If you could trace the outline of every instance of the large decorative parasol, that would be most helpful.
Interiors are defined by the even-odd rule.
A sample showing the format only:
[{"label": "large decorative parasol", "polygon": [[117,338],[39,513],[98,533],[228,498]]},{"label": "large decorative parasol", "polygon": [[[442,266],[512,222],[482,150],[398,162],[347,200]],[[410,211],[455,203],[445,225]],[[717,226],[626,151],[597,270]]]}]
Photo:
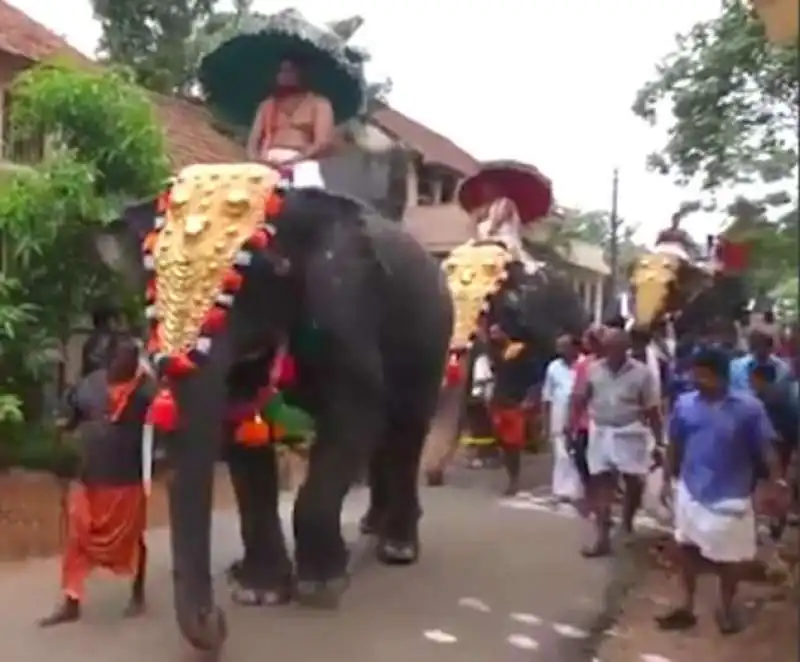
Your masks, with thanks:
[{"label": "large decorative parasol", "polygon": [[347,35],[338,24],[323,28],[315,26],[294,9],[289,9],[269,16],[255,15],[245,18],[237,34],[223,42],[202,59],[200,66],[199,78],[210,104],[227,120],[240,125],[250,125],[261,102],[272,92],[280,63],[288,58],[302,61],[306,86],[329,100],[332,105],[337,123],[345,122],[361,112],[366,100],[366,86],[363,71],[364,53],[346,44]]},{"label": "large decorative parasol", "polygon": [[516,203],[522,222],[534,222],[550,214],[553,201],[552,185],[550,180],[532,165],[510,160],[499,160],[484,163],[478,172],[463,181],[458,192],[458,200],[463,209],[470,213],[498,197],[506,197]]}]

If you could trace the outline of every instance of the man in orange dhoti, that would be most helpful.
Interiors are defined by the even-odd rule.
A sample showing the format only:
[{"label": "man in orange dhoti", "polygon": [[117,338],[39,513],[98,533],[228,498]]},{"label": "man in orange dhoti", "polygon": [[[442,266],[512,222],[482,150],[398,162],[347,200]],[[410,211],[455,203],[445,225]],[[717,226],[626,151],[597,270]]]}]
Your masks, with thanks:
[{"label": "man in orange dhoti", "polygon": [[138,348],[131,339],[117,343],[107,368],[94,371],[83,379],[67,398],[60,426],[76,433],[81,458],[79,479],[71,488],[68,504],[67,539],[62,561],[62,582],[63,600],[52,614],[38,622],[44,627],[79,620],[84,596],[84,584],[92,568],[104,568],[116,574],[133,577],[132,591],[126,615],[138,615],[144,608],[146,497],[142,480],[142,427],[152,394],[152,384],[140,368]]}]

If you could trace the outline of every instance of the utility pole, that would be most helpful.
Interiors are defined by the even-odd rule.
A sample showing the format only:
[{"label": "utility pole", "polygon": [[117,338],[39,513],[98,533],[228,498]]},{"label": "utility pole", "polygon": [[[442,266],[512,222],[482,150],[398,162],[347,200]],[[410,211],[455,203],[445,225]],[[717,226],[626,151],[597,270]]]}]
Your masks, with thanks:
[{"label": "utility pole", "polygon": [[615,298],[618,294],[619,241],[619,232],[618,201],[619,179],[619,169],[615,167],[613,171],[612,188],[612,195],[610,215],[610,232],[609,251],[611,275],[611,295]]}]

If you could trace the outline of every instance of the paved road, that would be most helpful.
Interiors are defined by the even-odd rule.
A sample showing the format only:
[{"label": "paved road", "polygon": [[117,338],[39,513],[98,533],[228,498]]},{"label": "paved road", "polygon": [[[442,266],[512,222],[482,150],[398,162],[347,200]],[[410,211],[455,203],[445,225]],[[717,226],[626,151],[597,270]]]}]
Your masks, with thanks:
[{"label": "paved road", "polygon": [[[218,596],[228,613],[231,634],[224,659],[234,662],[261,662],[268,659],[290,662],[321,660],[332,662],[581,662],[581,640],[600,608],[609,570],[603,562],[589,563],[576,554],[584,531],[577,520],[538,510],[508,508],[484,490],[449,487],[425,491],[424,546],[421,563],[411,568],[383,568],[366,555],[339,612],[308,612],[294,606],[273,610],[251,610],[230,606],[222,581],[218,581]],[[57,561],[31,562],[11,572],[0,573],[0,638],[3,662],[140,662],[143,658],[155,662],[185,660],[185,649],[178,636],[170,606],[170,576],[166,531],[151,534],[150,612],[138,621],[121,621],[118,615],[128,594],[125,585],[102,578],[93,580],[83,622],[43,633],[31,625],[56,599]],[[235,520],[229,513],[216,517],[214,536],[214,571],[218,577],[239,549]],[[344,515],[348,535],[355,537],[355,523],[364,506],[364,492],[355,492],[349,500]]]}]

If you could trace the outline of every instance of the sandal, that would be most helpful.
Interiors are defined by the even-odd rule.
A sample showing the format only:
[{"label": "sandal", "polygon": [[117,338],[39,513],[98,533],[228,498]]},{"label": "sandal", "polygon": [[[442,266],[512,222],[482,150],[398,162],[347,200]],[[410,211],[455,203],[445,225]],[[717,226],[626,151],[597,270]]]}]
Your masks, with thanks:
[{"label": "sandal", "polygon": [[659,629],[666,631],[679,631],[691,629],[696,625],[697,619],[694,613],[687,608],[675,608],[664,615],[658,616],[655,619]]}]

